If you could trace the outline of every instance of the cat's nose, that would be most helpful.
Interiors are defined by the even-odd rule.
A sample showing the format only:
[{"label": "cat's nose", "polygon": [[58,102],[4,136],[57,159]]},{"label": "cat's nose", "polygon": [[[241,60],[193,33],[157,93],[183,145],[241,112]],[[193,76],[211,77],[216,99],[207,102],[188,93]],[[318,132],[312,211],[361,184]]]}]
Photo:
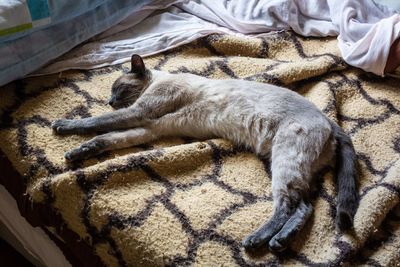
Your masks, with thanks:
[{"label": "cat's nose", "polygon": [[110,100],[109,100],[108,104],[111,106],[113,106],[114,102],[112,99]]}]

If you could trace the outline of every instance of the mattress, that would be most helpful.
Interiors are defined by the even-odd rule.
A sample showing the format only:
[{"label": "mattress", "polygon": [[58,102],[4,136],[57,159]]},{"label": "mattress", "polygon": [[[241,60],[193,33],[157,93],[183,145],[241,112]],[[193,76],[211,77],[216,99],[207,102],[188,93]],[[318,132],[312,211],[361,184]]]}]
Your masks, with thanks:
[{"label": "mattress", "polygon": [[334,174],[329,167],[319,174],[318,190],[312,197],[315,212],[286,252],[275,254],[263,249],[256,256],[243,250],[241,240],[269,217],[272,210],[271,185],[268,161],[259,159],[253,154],[221,139],[203,140],[172,138],[109,153],[72,165],[65,162],[63,154],[92,136],[58,136],[53,134],[50,125],[51,121],[60,118],[76,118],[94,116],[111,110],[107,103],[112,82],[130,67],[126,64],[87,71],[71,71],[49,76],[27,78],[7,85],[0,90],[1,140],[0,147],[10,163],[4,170],[13,171],[14,177],[2,172],[0,181],[16,200],[20,212],[32,226],[48,230],[48,234],[73,266],[180,266],[187,265],[210,266],[257,266],[274,265],[327,266],[371,264],[378,266],[395,266],[400,260],[400,230],[398,208],[400,200],[400,155],[399,151],[400,97],[398,90],[399,80],[378,77],[348,66],[342,59],[335,39],[303,38],[289,31],[254,38],[225,35],[213,35],[144,59],[148,67],[173,72],[188,72],[212,78],[245,79],[285,86],[305,96],[328,116],[339,123],[353,140],[359,164],[360,205],[355,218],[354,231],[341,233],[336,230],[334,222],[336,199]]},{"label": "mattress", "polygon": [[42,266],[57,266],[70,267],[71,265],[67,260],[60,249],[40,227],[32,227],[20,213],[16,201],[4,186],[0,185],[0,237],[5,240],[10,244],[22,255],[37,267]]}]

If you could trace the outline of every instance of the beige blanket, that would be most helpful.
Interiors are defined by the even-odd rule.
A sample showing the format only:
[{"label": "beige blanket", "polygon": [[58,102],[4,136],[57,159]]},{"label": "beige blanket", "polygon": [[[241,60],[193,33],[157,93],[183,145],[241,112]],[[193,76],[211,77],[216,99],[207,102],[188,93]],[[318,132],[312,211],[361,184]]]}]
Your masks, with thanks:
[{"label": "beige blanket", "polygon": [[346,66],[340,58],[335,39],[305,39],[288,31],[255,38],[244,38],[214,35],[146,59],[147,67],[174,72],[189,72],[213,78],[229,78],[255,80],[289,87],[312,101],[331,118],[339,123],[352,138],[358,156],[361,202],[355,218],[354,232],[343,234],[336,232],[334,222],[336,197],[333,174],[329,168],[322,172],[318,193],[313,196],[314,214],[287,251],[277,255],[264,250],[256,255],[247,254],[241,246],[241,240],[271,216],[271,183],[267,162],[262,162],[252,154],[234,147],[228,141],[213,140],[170,139],[110,153],[68,167],[63,156],[65,152],[77,146],[91,136],[55,136],[50,127],[50,122],[61,117],[76,118],[97,115],[111,110],[106,104],[112,83],[128,65],[89,71],[73,71],[45,77],[30,78],[12,83],[0,90],[0,104],[2,124],[0,135],[0,146],[19,173],[23,175],[29,197],[33,203],[41,203],[58,212],[62,219],[62,226],[75,232],[107,266],[139,266],[186,265],[209,266],[308,265],[370,264],[376,266],[394,266],[400,262],[400,213],[394,209],[399,202],[400,186],[400,80],[377,77]]}]

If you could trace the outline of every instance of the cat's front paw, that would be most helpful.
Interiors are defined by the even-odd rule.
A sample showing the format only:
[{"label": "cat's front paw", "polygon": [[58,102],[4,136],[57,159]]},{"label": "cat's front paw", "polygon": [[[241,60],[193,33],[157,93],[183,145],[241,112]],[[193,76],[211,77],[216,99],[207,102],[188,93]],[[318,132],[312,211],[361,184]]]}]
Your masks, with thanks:
[{"label": "cat's front paw", "polygon": [[77,148],[70,151],[65,154],[65,159],[68,161],[74,161],[83,160],[94,156],[99,154],[103,152],[104,145],[102,142],[90,141],[88,142],[83,144]]},{"label": "cat's front paw", "polygon": [[73,124],[74,126],[74,121],[72,120],[64,119],[60,119],[55,121],[51,124],[51,126],[53,130],[56,134],[68,134],[73,133],[73,128],[74,130]]}]

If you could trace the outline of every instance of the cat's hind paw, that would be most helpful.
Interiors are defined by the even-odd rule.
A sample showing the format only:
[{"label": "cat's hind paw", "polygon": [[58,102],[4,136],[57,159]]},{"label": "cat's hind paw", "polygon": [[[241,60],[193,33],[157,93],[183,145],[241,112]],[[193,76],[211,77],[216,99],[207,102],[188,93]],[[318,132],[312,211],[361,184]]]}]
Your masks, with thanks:
[{"label": "cat's hind paw", "polygon": [[280,239],[276,236],[279,236],[277,235],[270,240],[268,245],[269,245],[270,250],[274,251],[275,252],[281,252],[287,248],[287,239]]},{"label": "cat's hind paw", "polygon": [[243,247],[247,250],[252,250],[256,249],[260,247],[268,241],[267,239],[263,238],[261,234],[257,232],[254,232],[245,238],[242,242]]},{"label": "cat's hind paw", "polygon": [[73,133],[73,120],[61,119],[60,119],[53,122],[52,122],[51,126],[53,130],[56,134],[66,134]]}]

